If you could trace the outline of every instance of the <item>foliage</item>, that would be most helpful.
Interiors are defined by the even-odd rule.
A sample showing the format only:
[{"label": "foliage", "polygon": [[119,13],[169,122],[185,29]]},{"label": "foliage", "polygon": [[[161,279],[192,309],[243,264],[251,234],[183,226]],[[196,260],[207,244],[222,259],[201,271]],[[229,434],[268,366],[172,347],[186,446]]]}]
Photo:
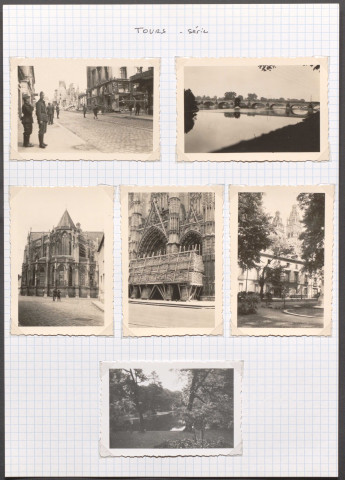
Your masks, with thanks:
[{"label": "foliage", "polygon": [[270,247],[271,243],[270,233],[272,232],[272,226],[270,221],[271,217],[264,212],[262,200],[263,194],[258,192],[243,192],[238,194],[238,264],[243,270],[256,268],[260,261],[260,253]]},{"label": "foliage", "polygon": [[304,226],[304,230],[299,237],[302,242],[302,258],[305,263],[305,269],[311,274],[322,271],[324,264],[324,248],[325,226],[325,193],[300,193],[297,198],[299,206],[303,213],[302,222]]},{"label": "foliage", "polygon": [[184,438],[176,440],[169,440],[162,442],[153,448],[169,448],[173,449],[192,448],[226,448],[230,446],[225,442],[224,437],[219,437],[219,440],[212,440],[204,439],[203,441],[200,439],[195,440],[195,439]]},{"label": "foliage", "polygon": [[254,93],[248,93],[247,97],[248,101],[253,101],[257,100],[258,96]]},{"label": "foliage", "polygon": [[257,294],[253,292],[239,292],[238,295],[237,310],[239,314],[248,315],[246,314],[256,313],[258,307],[260,303],[260,296]]},{"label": "foliage", "polygon": [[184,111],[187,112],[194,112],[198,110],[196,99],[194,95],[190,89],[186,89],[188,90],[184,90]]},{"label": "foliage", "polygon": [[225,100],[233,100],[235,99],[237,94],[235,93],[237,92],[231,91],[229,92],[225,92],[224,97]]}]

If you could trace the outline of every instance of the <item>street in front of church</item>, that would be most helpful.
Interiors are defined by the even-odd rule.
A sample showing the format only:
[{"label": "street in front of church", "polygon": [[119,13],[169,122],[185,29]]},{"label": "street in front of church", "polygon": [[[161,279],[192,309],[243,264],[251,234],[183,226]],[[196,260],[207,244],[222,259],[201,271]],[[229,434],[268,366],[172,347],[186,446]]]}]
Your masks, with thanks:
[{"label": "street in front of church", "polygon": [[68,326],[100,326],[104,324],[104,318],[103,311],[97,307],[93,299],[83,298],[63,298],[60,300],[53,301],[51,297],[21,296],[18,300],[18,310],[19,326],[27,327]]}]

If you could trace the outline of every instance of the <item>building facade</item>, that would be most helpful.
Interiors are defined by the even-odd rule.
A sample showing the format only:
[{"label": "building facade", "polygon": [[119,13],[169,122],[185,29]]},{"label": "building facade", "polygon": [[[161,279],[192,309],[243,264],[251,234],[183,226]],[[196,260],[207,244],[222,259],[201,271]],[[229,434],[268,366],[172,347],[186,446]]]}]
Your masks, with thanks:
[{"label": "building facade", "polygon": [[36,93],[35,92],[35,75],[33,66],[19,66],[18,69],[18,113],[20,118],[22,115],[23,95],[29,95],[31,104],[34,106]]},{"label": "building facade", "polygon": [[129,193],[129,294],[130,298],[174,300],[214,300],[215,296],[215,194],[210,192],[194,193],[170,193]]},{"label": "building facade", "polygon": [[78,222],[75,226],[67,210],[63,214],[57,226],[47,232],[34,232],[30,231],[27,237],[27,243],[24,250],[20,291],[21,295],[40,296],[52,296],[54,288],[60,290],[62,297],[78,297],[97,298],[99,293],[97,250],[103,237],[103,232],[84,232]]},{"label": "building facade", "polygon": [[[284,285],[284,294],[286,297],[299,299],[312,298],[316,297],[320,291],[321,285],[321,279],[316,275],[312,276],[305,271],[304,266],[304,262],[301,257],[301,242],[299,238],[302,231],[302,226],[297,205],[293,205],[285,226],[278,210],[271,221],[274,228],[274,237],[286,247],[290,248],[291,253],[285,255],[275,253],[269,249],[261,253],[260,261],[257,267],[249,270],[243,270],[239,268],[238,277],[238,292],[246,291],[249,292],[254,292],[259,294],[261,290],[260,279],[265,278],[265,269],[279,267],[282,269],[281,285]],[[274,285],[269,281],[264,281],[263,294],[269,293],[276,298],[281,298],[283,293],[281,286]]]},{"label": "building facade", "polygon": [[110,67],[99,67],[93,66],[87,68],[87,80],[86,103],[89,108],[97,106],[104,112],[108,112],[124,110],[128,109],[133,103],[135,99],[148,114],[153,114],[153,67],[144,72],[142,67],[137,67],[137,73],[129,78],[128,77],[127,67],[120,67],[116,72]]}]

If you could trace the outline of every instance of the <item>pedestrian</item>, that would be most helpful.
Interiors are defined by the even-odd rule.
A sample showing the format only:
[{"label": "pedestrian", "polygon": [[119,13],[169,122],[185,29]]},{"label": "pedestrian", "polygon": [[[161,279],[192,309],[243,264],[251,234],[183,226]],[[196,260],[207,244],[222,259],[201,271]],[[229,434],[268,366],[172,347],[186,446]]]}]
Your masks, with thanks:
[{"label": "pedestrian", "polygon": [[85,104],[83,106],[83,112],[84,118],[86,118],[87,108]]},{"label": "pedestrian", "polygon": [[131,115],[132,115],[133,105],[133,104],[131,101],[128,106],[130,114]]},{"label": "pedestrian", "polygon": [[55,288],[53,290],[53,301],[55,301],[57,294],[57,292]]},{"label": "pedestrian", "polygon": [[98,107],[96,104],[93,109],[94,117],[95,120],[98,120]]},{"label": "pedestrian", "polygon": [[137,101],[135,97],[134,96],[133,109],[136,116],[136,113]]},{"label": "pedestrian", "polygon": [[48,120],[48,125],[52,124],[52,107],[49,101],[48,104],[46,108],[47,108]]},{"label": "pedestrian", "polygon": [[58,288],[57,293],[57,301],[61,301],[61,292]]},{"label": "pedestrian", "polygon": [[48,116],[47,111],[46,105],[44,101],[44,93],[42,90],[40,93],[40,99],[37,101],[36,106],[36,113],[37,119],[39,126],[39,131],[38,135],[39,141],[39,146],[40,148],[44,148],[48,146],[48,145],[44,143],[44,134],[46,133],[47,129]]},{"label": "pedestrian", "polygon": [[139,101],[136,103],[136,108],[135,115],[138,115],[139,117],[140,113],[141,105]]},{"label": "pedestrian", "polygon": [[59,119],[59,115],[60,109],[58,104],[57,103],[56,108],[57,119]]},{"label": "pedestrian", "polygon": [[30,103],[29,99],[30,99],[29,95],[24,95],[23,97],[24,103],[22,107],[22,114],[21,121],[23,125],[24,129],[23,138],[23,146],[26,147],[33,147],[34,145],[30,143],[30,135],[32,134],[33,124],[33,112],[34,108]]}]

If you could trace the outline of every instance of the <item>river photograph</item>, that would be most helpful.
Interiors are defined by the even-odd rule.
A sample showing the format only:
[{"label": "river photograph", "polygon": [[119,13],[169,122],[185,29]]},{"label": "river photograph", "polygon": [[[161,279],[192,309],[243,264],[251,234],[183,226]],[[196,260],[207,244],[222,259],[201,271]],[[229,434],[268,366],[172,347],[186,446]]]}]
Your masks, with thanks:
[{"label": "river photograph", "polygon": [[320,64],[283,65],[282,64],[272,65],[218,66],[214,65],[188,66],[184,67],[184,153],[238,153],[271,152],[320,152],[320,116],[321,112],[320,91]]}]

